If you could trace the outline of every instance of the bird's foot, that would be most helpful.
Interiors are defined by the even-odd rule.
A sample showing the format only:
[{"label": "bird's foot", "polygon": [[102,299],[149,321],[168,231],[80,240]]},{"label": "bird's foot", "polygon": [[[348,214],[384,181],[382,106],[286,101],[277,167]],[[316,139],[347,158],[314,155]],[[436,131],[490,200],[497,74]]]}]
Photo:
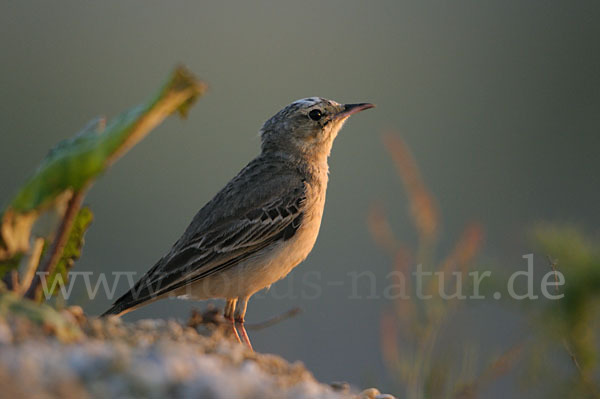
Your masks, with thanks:
[{"label": "bird's foot", "polygon": [[244,343],[248,346],[250,350],[254,351],[251,343],[245,328],[244,325],[244,319],[242,318],[238,318],[235,320],[239,327],[241,337]]},{"label": "bird's foot", "polygon": [[235,325],[235,322],[234,318],[231,317],[226,319],[231,323],[231,327],[233,334],[236,339],[238,343],[242,343],[242,342],[239,335]]}]

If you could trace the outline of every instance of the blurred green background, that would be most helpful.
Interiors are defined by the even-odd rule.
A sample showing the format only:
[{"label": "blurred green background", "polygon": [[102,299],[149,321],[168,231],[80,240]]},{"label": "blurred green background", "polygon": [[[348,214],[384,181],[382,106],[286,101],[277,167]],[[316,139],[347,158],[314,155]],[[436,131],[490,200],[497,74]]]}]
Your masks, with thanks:
[{"label": "blurred green background", "polygon": [[[479,220],[487,236],[480,265],[496,264],[507,270],[524,269],[522,255],[533,251],[524,233],[539,220],[570,222],[597,234],[599,222],[600,171],[600,3],[551,1],[369,2],[339,1],[204,3],[190,1],[4,2],[0,6],[0,157],[0,204],[4,205],[55,142],[70,136],[97,114],[111,117],[148,97],[176,63],[184,63],[210,86],[210,92],[192,109],[188,121],[169,119],[98,181],[86,199],[96,215],[76,271],[145,271],[172,245],[198,209],[259,151],[258,129],[265,120],[289,102],[302,97],[321,96],[344,102],[374,102],[378,108],[351,118],[337,140],[330,161],[330,187],[321,233],[313,253],[291,276],[249,303],[248,322],[258,322],[298,305],[305,310],[301,315],[265,330],[250,332],[256,349],[305,362],[321,381],[345,380],[358,385],[395,386],[380,357],[379,321],[386,299],[349,299],[352,293],[347,272],[370,270],[378,277],[378,289],[383,290],[392,263],[373,242],[365,223],[372,202],[383,202],[397,235],[411,244],[416,238],[407,211],[406,195],[381,140],[382,132],[391,129],[406,140],[443,215],[443,250],[451,247],[467,221]],[[446,330],[446,344],[472,340],[490,354],[519,342],[525,331],[522,315],[492,302],[483,302],[459,313],[459,326]],[[127,315],[128,320],[149,317],[186,317],[194,303],[162,301]],[[111,302],[101,295],[91,302],[80,285],[71,300],[93,315],[102,312]],[[319,271],[322,294],[312,299],[301,297],[303,275]],[[509,377],[491,386],[486,397],[499,398],[518,393],[518,383]],[[539,256],[540,270],[547,268]]]}]

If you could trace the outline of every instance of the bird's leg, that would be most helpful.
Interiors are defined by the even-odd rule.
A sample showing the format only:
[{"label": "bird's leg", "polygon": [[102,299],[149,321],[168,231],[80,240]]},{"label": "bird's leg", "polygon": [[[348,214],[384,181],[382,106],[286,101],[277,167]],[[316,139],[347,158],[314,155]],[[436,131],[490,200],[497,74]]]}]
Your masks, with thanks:
[{"label": "bird's leg", "polygon": [[230,321],[234,335],[238,342],[241,343],[241,341],[235,326],[234,313],[236,305],[237,299],[238,298],[235,298],[231,299],[227,299],[224,311],[224,318]]},{"label": "bird's leg", "polygon": [[244,326],[244,322],[247,304],[249,297],[244,297],[246,298],[241,298],[236,311],[235,316],[235,320],[238,324],[242,340],[246,343],[249,348],[253,351],[253,348]]}]

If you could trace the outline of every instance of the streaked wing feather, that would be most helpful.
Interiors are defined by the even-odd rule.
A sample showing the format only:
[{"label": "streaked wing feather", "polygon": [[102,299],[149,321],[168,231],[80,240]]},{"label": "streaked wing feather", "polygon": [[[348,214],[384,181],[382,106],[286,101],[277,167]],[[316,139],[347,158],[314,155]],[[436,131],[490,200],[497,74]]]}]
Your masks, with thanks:
[{"label": "streaked wing feather", "polygon": [[231,218],[224,223],[218,223],[211,229],[198,231],[186,240],[177,242],[170,254],[166,256],[141,279],[132,290],[138,293],[135,302],[139,303],[158,295],[163,294],[231,267],[252,256],[276,241],[289,239],[299,227],[302,220],[306,198],[304,182],[300,181],[301,186],[296,185],[281,196],[248,211],[236,219]]},{"label": "streaked wing feather", "polygon": [[293,236],[301,224],[306,200],[306,184],[302,172],[293,164],[281,159],[258,157],[250,163],[198,212],[182,236],[173,246],[170,252],[162,258],[127,292],[119,298],[107,313],[119,312],[190,283],[227,269],[257,254],[262,250],[278,240],[286,240]]},{"label": "streaked wing feather", "polygon": [[[294,213],[288,211],[286,217],[281,217],[280,213],[269,212],[282,206],[278,203],[274,203],[263,206],[261,215],[252,219],[246,217],[231,225],[223,232],[210,232],[208,241],[202,239],[197,243],[190,243],[168,264],[179,265],[164,277],[171,281],[162,289],[167,291],[208,276],[238,263],[253,255],[270,244],[280,239],[290,239],[283,232],[290,226],[295,233],[301,222],[303,208],[294,207]],[[203,241],[209,243],[203,245]]]}]

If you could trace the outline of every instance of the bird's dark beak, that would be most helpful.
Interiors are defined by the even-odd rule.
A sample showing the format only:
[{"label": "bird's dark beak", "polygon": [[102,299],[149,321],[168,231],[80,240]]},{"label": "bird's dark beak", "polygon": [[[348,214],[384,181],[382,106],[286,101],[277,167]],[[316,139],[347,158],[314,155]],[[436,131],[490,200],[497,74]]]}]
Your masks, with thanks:
[{"label": "bird's dark beak", "polygon": [[370,103],[358,103],[356,104],[344,104],[343,110],[338,113],[334,117],[334,119],[343,119],[361,111],[375,107],[375,105]]}]

